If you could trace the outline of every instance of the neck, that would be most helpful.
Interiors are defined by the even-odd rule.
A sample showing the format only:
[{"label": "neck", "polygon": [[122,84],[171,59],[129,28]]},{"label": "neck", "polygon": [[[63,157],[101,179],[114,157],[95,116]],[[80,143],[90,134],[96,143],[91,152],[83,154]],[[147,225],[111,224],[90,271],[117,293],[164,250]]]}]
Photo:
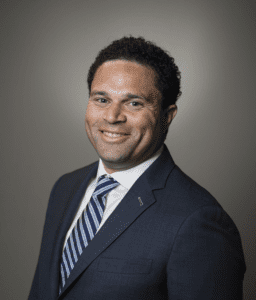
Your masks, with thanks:
[{"label": "neck", "polygon": [[131,162],[132,161],[124,162],[116,162],[104,161],[102,158],[102,162],[105,170],[108,174],[111,174],[120,171],[124,171],[135,167],[152,158],[156,155],[160,154],[161,153],[163,149],[163,144],[160,148],[152,154],[147,156],[140,160]]}]

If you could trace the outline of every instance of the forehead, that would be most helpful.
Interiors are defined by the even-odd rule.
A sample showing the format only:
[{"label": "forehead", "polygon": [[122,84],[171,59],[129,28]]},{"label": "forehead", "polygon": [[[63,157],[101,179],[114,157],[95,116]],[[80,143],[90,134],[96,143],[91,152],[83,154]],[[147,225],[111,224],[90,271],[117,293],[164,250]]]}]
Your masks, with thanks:
[{"label": "forehead", "polygon": [[155,72],[149,67],[145,66],[133,61],[121,60],[112,60],[104,63],[98,68],[95,74],[92,84],[91,90],[95,89],[97,86],[97,90],[100,87],[104,89],[108,89],[110,88],[120,92],[122,89],[131,91],[131,90],[145,94],[154,94],[155,96],[161,94],[158,90],[155,85]]},{"label": "forehead", "polygon": [[118,72],[126,72],[130,73],[130,72],[134,73],[135,77],[138,73],[143,74],[145,74],[150,75],[149,74],[154,77],[154,71],[149,67],[145,65],[139,63],[135,61],[130,61],[123,59],[115,59],[117,60],[112,60],[104,62],[102,65],[100,65],[96,72],[96,73],[103,72],[107,72],[108,74],[109,75]]}]

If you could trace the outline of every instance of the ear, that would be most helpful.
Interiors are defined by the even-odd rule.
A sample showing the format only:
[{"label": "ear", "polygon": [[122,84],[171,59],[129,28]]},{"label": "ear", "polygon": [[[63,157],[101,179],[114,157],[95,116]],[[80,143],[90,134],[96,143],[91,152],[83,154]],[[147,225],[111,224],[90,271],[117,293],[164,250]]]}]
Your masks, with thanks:
[{"label": "ear", "polygon": [[177,113],[177,107],[174,103],[173,105],[171,105],[164,110],[164,115],[166,118],[167,125],[169,128],[169,126],[176,115]]}]

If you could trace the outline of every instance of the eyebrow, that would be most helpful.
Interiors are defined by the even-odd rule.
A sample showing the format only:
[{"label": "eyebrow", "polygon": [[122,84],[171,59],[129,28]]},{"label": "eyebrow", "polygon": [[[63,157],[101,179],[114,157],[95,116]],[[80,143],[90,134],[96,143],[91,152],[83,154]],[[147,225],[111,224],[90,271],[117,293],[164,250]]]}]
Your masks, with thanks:
[{"label": "eyebrow", "polygon": [[107,96],[109,95],[105,92],[101,91],[94,91],[90,93],[90,96],[98,95]]},{"label": "eyebrow", "polygon": [[[148,102],[150,102],[150,100],[148,98],[134,94],[130,93],[127,93],[123,95],[122,94],[123,98],[133,99],[137,98],[135,99],[140,99],[144,100]],[[103,91],[95,91],[91,92],[90,96],[100,95],[103,96],[110,97],[109,94]]]}]

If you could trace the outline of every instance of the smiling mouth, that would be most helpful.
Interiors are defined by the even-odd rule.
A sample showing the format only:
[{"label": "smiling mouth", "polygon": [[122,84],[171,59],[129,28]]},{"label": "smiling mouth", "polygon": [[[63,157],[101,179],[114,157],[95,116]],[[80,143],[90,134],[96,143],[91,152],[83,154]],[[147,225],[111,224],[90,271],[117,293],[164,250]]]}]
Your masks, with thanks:
[{"label": "smiling mouth", "polygon": [[105,131],[101,131],[103,134],[109,137],[113,137],[113,138],[117,137],[121,137],[126,135],[128,134],[122,133],[113,133]]}]

